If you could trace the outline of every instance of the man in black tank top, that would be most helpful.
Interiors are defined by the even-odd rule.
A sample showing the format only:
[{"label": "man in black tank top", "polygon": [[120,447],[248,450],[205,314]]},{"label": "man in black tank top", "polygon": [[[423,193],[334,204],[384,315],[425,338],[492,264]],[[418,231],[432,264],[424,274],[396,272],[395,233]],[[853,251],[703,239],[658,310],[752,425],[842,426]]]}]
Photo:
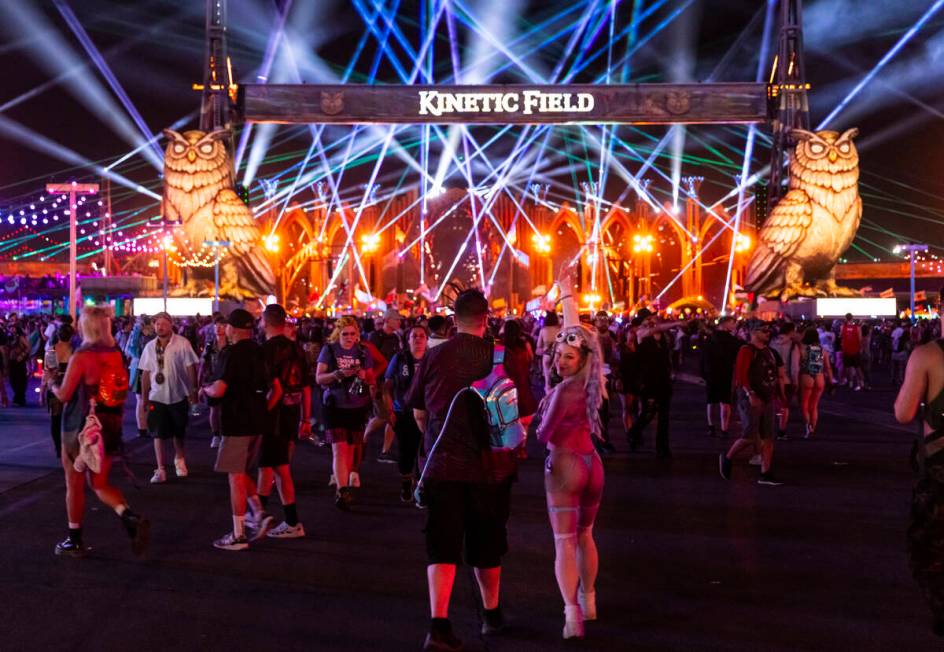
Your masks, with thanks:
[{"label": "man in black tank top", "polygon": [[925,402],[925,412],[920,424],[920,434],[913,452],[913,464],[918,473],[913,488],[911,512],[908,530],[908,549],[912,574],[924,593],[932,612],[934,633],[944,638],[944,339],[922,345],[914,350],[908,361],[904,380],[895,403],[895,416],[900,423],[908,423],[915,419],[920,403]]}]

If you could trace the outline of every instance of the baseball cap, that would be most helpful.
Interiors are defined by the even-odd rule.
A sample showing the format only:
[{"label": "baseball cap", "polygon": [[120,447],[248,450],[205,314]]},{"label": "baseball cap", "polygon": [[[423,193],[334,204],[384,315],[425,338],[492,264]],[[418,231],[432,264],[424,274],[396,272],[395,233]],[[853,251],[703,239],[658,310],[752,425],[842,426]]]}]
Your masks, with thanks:
[{"label": "baseball cap", "polygon": [[252,329],[254,324],[254,320],[251,314],[247,311],[243,309],[235,309],[230,314],[227,320],[228,325],[234,328],[241,329]]}]

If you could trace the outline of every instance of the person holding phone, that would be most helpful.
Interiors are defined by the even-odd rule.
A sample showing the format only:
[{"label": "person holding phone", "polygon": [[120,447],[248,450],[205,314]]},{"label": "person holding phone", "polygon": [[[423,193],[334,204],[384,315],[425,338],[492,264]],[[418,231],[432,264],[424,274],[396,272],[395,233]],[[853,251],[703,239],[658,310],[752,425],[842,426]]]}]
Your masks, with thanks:
[{"label": "person holding phone", "polygon": [[320,352],[317,365],[316,382],[324,388],[324,401],[327,438],[332,447],[334,477],[337,487],[335,502],[339,509],[346,510],[354,498],[350,488],[360,486],[360,478],[355,468],[363,453],[363,434],[372,406],[368,374],[372,372],[373,360],[359,341],[361,332],[354,316],[343,316],[338,320],[326,346]]}]

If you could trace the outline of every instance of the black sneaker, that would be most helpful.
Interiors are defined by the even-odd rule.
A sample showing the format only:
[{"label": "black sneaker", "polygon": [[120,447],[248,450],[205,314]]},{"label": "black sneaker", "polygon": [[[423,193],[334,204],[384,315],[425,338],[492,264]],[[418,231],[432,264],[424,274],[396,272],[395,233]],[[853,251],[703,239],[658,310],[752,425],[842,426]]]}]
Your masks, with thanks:
[{"label": "black sneaker", "polygon": [[761,473],[760,477],[758,478],[757,483],[761,485],[774,486],[780,486],[784,483],[776,480],[770,472],[766,473]]},{"label": "black sneaker", "polygon": [[400,498],[401,502],[406,503],[411,503],[414,501],[413,494],[413,485],[411,479],[405,479],[401,481]]},{"label": "black sneaker", "polygon": [[348,510],[353,499],[353,495],[351,489],[348,487],[341,487],[336,494],[335,503],[336,507],[344,512]]},{"label": "black sneaker", "polygon": [[445,628],[431,629],[426,637],[423,648],[424,652],[461,652],[464,648],[462,641],[455,636],[451,629],[451,625],[447,625]]},{"label": "black sneaker", "polygon": [[723,452],[719,456],[719,471],[722,478],[726,480],[730,480],[731,474],[731,469],[732,463],[730,459],[729,460]]},{"label": "black sneaker", "polygon": [[718,437],[716,429],[714,425],[709,425],[708,428],[708,436],[712,438]]},{"label": "black sneaker", "polygon": [[398,462],[397,458],[389,451],[383,452],[383,451],[377,456],[377,461],[381,463],[387,463],[394,464]]},{"label": "black sneaker", "polygon": [[780,430],[782,431],[778,431],[776,438],[778,440],[788,440],[789,438],[787,433],[788,432]]},{"label": "black sneaker", "polygon": [[495,635],[503,633],[507,629],[507,625],[500,607],[495,608],[497,609],[484,611],[484,618],[481,630],[482,635]]},{"label": "black sneaker", "polygon": [[68,536],[66,539],[56,544],[54,552],[56,556],[63,556],[80,558],[85,556],[89,549],[85,547],[81,541],[78,541]]},{"label": "black sneaker", "polygon": [[148,545],[150,524],[148,520],[134,513],[130,509],[125,511],[122,517],[122,521],[131,540],[132,553],[136,556],[142,556],[146,550]]}]

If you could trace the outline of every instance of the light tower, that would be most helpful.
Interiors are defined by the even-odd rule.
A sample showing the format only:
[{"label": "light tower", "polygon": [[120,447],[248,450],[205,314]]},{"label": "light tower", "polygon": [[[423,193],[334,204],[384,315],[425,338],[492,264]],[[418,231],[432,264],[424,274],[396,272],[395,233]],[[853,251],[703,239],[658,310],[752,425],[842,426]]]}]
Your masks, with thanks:
[{"label": "light tower", "polygon": [[[226,31],[226,0],[207,0],[206,27],[206,55],[204,73],[204,81],[202,85],[195,85],[195,89],[202,91],[202,97],[200,119],[200,129],[207,132],[217,129],[225,129],[230,130],[232,125],[231,108],[236,99],[237,85],[233,82],[231,63],[227,52]],[[232,154],[232,138],[226,140],[230,154]]]},{"label": "light tower", "polygon": [[780,0],[780,26],[778,50],[774,60],[768,90],[768,100],[773,104],[773,142],[769,180],[767,193],[768,207],[772,208],[784,194],[784,168],[795,142],[790,133],[794,128],[810,129],[810,122],[807,92],[809,85],[806,80],[803,50],[802,17],[802,0]]}]

